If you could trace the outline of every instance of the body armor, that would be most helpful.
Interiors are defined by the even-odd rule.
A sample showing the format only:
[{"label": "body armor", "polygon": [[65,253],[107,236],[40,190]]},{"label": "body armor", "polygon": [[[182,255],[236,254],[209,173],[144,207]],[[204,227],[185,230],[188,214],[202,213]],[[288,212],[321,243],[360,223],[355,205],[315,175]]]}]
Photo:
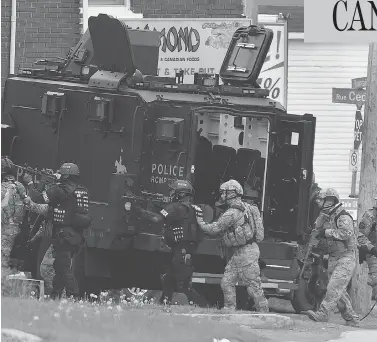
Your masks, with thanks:
[{"label": "body armor", "polygon": [[88,192],[86,188],[80,185],[68,190],[68,196],[67,200],[62,203],[60,203],[53,208],[53,222],[55,226],[70,226],[76,229],[80,230],[88,228],[92,220],[91,216],[89,214],[89,196]]},{"label": "body armor", "polygon": [[[335,257],[342,257],[342,256],[350,253],[353,254],[355,253],[357,246],[356,234],[354,237],[347,241],[337,240],[331,237],[326,238],[327,242],[329,255]],[[330,218],[329,227],[324,227],[327,229],[335,226],[338,230],[338,220],[340,216],[345,215],[349,216],[353,219],[351,215],[347,211],[343,209],[337,213],[337,214]]]},{"label": "body armor", "polygon": [[243,214],[239,218],[236,224],[232,227],[224,234],[223,239],[223,244],[227,247],[238,247],[253,243],[254,241],[255,232],[252,223],[252,218],[250,214],[243,205],[233,205],[229,208],[239,210]]},{"label": "body armor", "polygon": [[167,225],[166,234],[166,240],[173,244],[178,243],[182,241],[193,242],[197,242],[199,238],[199,233],[195,210],[192,207],[189,203],[180,203],[180,205],[184,206],[188,215],[180,220],[178,220]]}]

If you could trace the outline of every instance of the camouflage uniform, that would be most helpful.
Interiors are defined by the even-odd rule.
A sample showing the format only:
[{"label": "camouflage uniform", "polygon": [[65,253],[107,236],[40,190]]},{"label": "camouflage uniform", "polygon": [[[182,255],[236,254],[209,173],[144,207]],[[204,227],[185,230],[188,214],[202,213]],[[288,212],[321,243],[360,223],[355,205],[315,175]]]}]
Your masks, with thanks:
[{"label": "camouflage uniform", "polygon": [[[377,204],[376,203],[374,208],[367,210],[364,214],[361,220],[359,227],[359,231],[366,236],[373,246],[372,248],[368,248],[370,251],[373,247],[377,248]],[[366,260],[368,265],[369,271],[368,283],[372,288],[372,293],[373,299],[377,300],[377,257],[373,255],[368,255]],[[376,198],[375,201],[377,202]]]},{"label": "camouflage uniform", "polygon": [[[40,267],[40,273],[45,283],[45,293],[50,294],[52,290],[53,279],[55,276],[55,270],[53,266],[55,259],[53,245],[52,243],[47,250],[42,260]],[[52,238],[52,230],[53,226],[51,220],[45,220],[41,225],[40,229],[38,231],[31,240],[31,241],[35,240],[39,238],[46,237]]]},{"label": "camouflage uniform", "polygon": [[[320,229],[321,235],[318,247],[325,249],[329,256],[328,265],[329,283],[328,283],[326,295],[317,312],[308,311],[308,315],[312,320],[325,322],[328,321],[329,313],[335,311],[337,306],[343,318],[349,325],[358,325],[359,318],[353,309],[350,298],[346,290],[351,279],[356,266],[356,256],[357,240],[355,234],[353,219],[349,215],[345,213],[343,208],[339,207],[328,215],[322,211],[317,220],[316,229]],[[335,204],[339,202],[339,196],[335,190],[331,189],[327,189],[320,195],[325,200],[334,196],[337,200]]]},{"label": "camouflage uniform", "polygon": [[[236,309],[236,282],[245,282],[248,293],[253,299],[259,312],[268,312],[268,302],[264,295],[261,285],[260,270],[258,262],[260,252],[257,243],[264,239],[264,229],[259,211],[257,207],[243,202],[239,196],[243,194],[241,184],[231,179],[220,187],[220,191],[233,191],[238,188],[237,196],[230,199],[226,199],[226,203],[229,207],[219,218],[216,222],[210,223],[205,223],[202,216],[197,212],[198,224],[204,232],[210,235],[220,235],[222,238],[222,244],[232,250],[232,255],[225,268],[224,275],[221,282],[221,286],[224,296],[224,307],[232,309]],[[242,211],[236,207],[244,208],[246,211]],[[250,218],[248,223],[246,217]]]},{"label": "camouflage uniform", "polygon": [[51,292],[53,287],[53,280],[55,276],[55,270],[53,266],[53,265],[55,261],[55,257],[52,243],[44,255],[44,256],[40,266],[40,274],[42,277],[45,283],[45,292],[48,296]]},{"label": "camouflage uniform", "polygon": [[25,212],[25,208],[23,204],[23,199],[26,195],[26,191],[23,185],[19,182],[15,181],[12,176],[7,176],[1,185],[2,209],[1,220],[2,226],[1,224],[2,260],[2,267],[9,267],[9,259],[16,237],[19,233],[19,227],[22,222]]}]

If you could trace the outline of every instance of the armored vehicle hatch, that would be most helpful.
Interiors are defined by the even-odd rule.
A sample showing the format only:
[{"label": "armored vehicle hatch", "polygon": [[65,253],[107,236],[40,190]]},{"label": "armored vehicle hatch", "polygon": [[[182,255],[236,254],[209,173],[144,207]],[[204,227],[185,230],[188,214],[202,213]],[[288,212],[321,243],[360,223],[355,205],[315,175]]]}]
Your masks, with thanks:
[{"label": "armored vehicle hatch", "polygon": [[94,52],[98,65],[101,70],[124,73],[128,75],[133,75],[136,70],[133,53],[128,33],[124,23],[116,19],[103,14],[99,14],[98,17],[90,17],[88,21],[88,26],[92,41]]},{"label": "armored vehicle hatch", "polygon": [[220,75],[223,81],[227,83],[240,84],[248,84],[257,88],[258,88],[257,80],[272,42],[273,36],[273,31],[270,29],[253,26],[239,28],[234,34],[220,70]]}]

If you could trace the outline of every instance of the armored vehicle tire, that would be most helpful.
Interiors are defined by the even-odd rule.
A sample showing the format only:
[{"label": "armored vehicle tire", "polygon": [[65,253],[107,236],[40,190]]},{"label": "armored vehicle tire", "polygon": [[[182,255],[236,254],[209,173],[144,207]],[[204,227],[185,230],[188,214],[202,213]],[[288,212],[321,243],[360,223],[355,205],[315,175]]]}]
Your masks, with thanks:
[{"label": "armored vehicle tire", "polygon": [[312,310],[315,308],[316,304],[316,300],[314,294],[310,289],[309,287],[309,283],[302,278],[295,280],[298,285],[298,289],[294,291],[291,301],[292,306],[296,313],[298,314],[304,311]]}]

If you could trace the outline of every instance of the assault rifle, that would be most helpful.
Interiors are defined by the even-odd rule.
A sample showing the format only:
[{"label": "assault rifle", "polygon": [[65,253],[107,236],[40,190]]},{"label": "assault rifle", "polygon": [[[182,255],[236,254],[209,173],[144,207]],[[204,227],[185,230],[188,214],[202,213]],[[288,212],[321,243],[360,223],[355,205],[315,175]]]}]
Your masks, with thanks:
[{"label": "assault rifle", "polygon": [[128,200],[136,205],[150,201],[164,203],[169,203],[171,202],[171,198],[162,194],[158,193],[154,193],[145,191],[141,191],[141,195],[126,195],[122,197],[127,200]]},{"label": "assault rifle", "polygon": [[22,173],[20,174],[26,174],[26,173],[34,176],[38,176],[40,177],[39,181],[46,184],[51,184],[56,182],[58,178],[54,175],[53,170],[49,169],[44,169],[40,170],[37,168],[33,168],[27,165],[23,166],[13,164],[14,166],[17,170],[17,175],[21,169]]}]

